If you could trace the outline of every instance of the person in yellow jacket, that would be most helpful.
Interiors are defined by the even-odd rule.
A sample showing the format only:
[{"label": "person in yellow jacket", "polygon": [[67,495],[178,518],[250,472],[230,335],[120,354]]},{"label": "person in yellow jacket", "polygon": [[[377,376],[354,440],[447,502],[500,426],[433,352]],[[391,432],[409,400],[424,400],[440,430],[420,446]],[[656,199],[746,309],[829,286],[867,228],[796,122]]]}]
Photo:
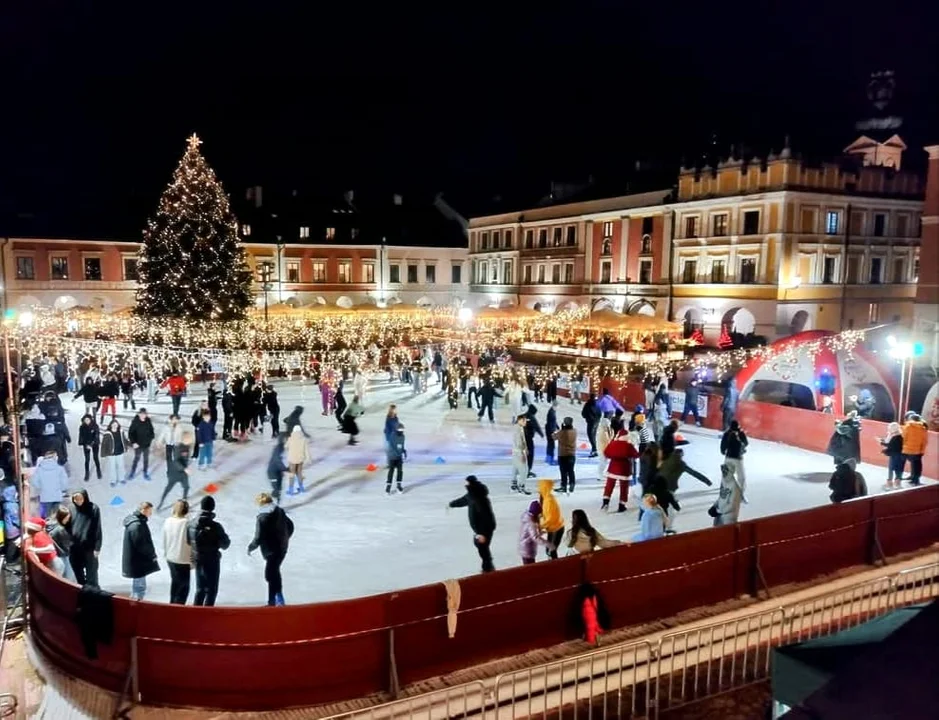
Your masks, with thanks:
[{"label": "person in yellow jacket", "polygon": [[556,560],[558,556],[558,548],[563,538],[565,529],[563,515],[559,504],[553,492],[554,481],[549,479],[541,479],[538,483],[538,487],[542,511],[539,523],[546,534],[548,556]]},{"label": "person in yellow jacket", "polygon": [[909,481],[910,485],[917,486],[921,484],[920,480],[922,473],[923,457],[925,453],[928,440],[928,427],[919,415],[909,411],[905,417],[905,422],[902,429],[902,452],[905,459],[910,465],[910,472]]}]

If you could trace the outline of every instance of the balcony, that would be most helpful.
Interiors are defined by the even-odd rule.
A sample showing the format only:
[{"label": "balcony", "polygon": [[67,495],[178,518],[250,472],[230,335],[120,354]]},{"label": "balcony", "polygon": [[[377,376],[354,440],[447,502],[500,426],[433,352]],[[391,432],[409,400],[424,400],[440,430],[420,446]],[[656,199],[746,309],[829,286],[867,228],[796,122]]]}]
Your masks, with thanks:
[{"label": "balcony", "polygon": [[580,256],[584,254],[584,250],[578,245],[561,245],[554,246],[527,248],[521,249],[521,254],[527,258],[534,258],[545,259],[571,257]]}]

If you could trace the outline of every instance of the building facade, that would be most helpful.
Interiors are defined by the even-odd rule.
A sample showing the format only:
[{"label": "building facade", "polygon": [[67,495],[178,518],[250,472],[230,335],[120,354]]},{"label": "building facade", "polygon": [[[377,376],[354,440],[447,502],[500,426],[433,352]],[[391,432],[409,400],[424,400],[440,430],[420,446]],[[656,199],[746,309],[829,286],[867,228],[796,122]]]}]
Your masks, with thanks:
[{"label": "building facade", "polygon": [[[399,246],[305,243],[274,244],[245,242],[245,247],[255,281],[255,293],[259,306],[264,303],[263,263],[270,263],[267,302],[300,306],[324,304],[346,307],[377,303],[462,304],[468,299],[469,283],[467,249]],[[3,238],[0,259],[2,264],[4,308],[44,307],[63,310],[78,306],[113,312],[135,306],[137,243],[33,238]]]}]

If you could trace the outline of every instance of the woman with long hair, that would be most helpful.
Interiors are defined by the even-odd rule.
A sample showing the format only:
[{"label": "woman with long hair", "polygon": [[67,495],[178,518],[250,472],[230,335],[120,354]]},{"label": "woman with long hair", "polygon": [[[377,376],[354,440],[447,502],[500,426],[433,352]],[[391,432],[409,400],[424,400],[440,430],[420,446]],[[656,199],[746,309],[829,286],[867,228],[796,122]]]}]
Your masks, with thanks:
[{"label": "woman with long hair", "polygon": [[568,547],[573,549],[582,554],[593,552],[596,548],[603,549],[619,545],[619,541],[607,539],[591,525],[585,511],[578,509],[573,511],[571,519],[571,528],[568,533]]}]

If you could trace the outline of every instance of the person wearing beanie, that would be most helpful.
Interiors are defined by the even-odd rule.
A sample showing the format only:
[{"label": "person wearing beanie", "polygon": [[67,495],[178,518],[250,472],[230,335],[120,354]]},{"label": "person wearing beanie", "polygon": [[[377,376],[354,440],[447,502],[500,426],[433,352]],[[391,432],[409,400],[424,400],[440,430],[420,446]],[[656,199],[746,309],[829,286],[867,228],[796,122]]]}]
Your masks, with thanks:
[{"label": "person wearing beanie", "polygon": [[468,475],[465,482],[466,494],[450,502],[448,507],[452,508],[461,507],[467,507],[469,524],[474,535],[474,544],[481,559],[483,573],[495,571],[491,553],[491,545],[496,525],[496,521],[488,495],[488,488],[474,475]]},{"label": "person wearing beanie", "polygon": [[527,565],[535,563],[538,545],[546,546],[546,541],[540,528],[541,503],[536,500],[531,502],[526,511],[522,513],[519,532],[518,548],[522,563]]},{"label": "person wearing beanie", "polygon": [[555,457],[555,434],[559,429],[557,421],[556,409],[558,404],[554,399],[550,404],[546,417],[544,430],[546,438],[546,454],[545,461],[547,465],[555,465],[554,455]]},{"label": "person wearing beanie", "polygon": [[187,527],[188,539],[192,555],[192,563],[195,568],[196,586],[194,606],[214,606],[218,591],[220,572],[221,551],[229,548],[231,543],[230,539],[223,527],[215,518],[216,503],[212,496],[206,495],[200,502],[200,511],[197,517],[189,522]]}]

